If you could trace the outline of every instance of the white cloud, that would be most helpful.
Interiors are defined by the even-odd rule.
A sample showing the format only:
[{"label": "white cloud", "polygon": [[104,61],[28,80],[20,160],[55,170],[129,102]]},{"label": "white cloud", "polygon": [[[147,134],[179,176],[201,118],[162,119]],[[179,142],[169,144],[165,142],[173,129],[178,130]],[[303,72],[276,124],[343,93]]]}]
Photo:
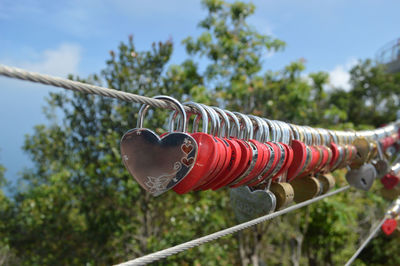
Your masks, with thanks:
[{"label": "white cloud", "polygon": [[354,58],[350,58],[345,64],[341,65],[337,65],[334,69],[329,72],[330,80],[330,85],[335,88],[341,88],[345,90],[345,91],[349,91],[351,87],[350,80],[350,76],[349,72],[352,67],[357,64],[357,60]]},{"label": "white cloud", "polygon": [[78,70],[81,57],[81,47],[76,44],[66,43],[62,43],[55,49],[47,49],[41,52],[32,52],[28,57],[23,60],[7,59],[2,59],[1,61],[9,65],[18,67],[33,71],[63,77],[65,77],[69,74],[78,74]]}]

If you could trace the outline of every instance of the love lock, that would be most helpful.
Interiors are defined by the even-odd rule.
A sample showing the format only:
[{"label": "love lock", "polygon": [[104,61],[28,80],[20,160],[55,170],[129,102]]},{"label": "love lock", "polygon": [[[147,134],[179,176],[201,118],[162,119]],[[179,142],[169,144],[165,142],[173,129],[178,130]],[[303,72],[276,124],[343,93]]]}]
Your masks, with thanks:
[{"label": "love lock", "polygon": [[350,185],[356,188],[367,191],[370,189],[377,175],[375,168],[372,164],[366,163],[368,164],[364,164],[358,169],[353,169],[349,170],[346,174],[346,179],[349,184]]},{"label": "love lock", "polygon": [[276,207],[276,200],[275,196],[271,191],[263,190],[256,190],[252,191],[249,187],[245,186],[236,188],[230,189],[230,199],[231,205],[234,211],[236,219],[241,223],[258,217],[264,215],[268,214],[274,211]]},{"label": "love lock", "polygon": [[355,158],[352,162],[350,166],[352,168],[358,168],[362,166],[367,160],[369,155],[370,155],[370,146],[368,141],[363,137],[357,137],[353,142],[353,144],[356,148],[357,152]]},{"label": "love lock", "polygon": [[381,228],[384,233],[388,236],[392,234],[396,229],[397,227],[397,223],[396,219],[392,219],[392,218],[390,219],[386,219],[384,223],[382,224]]},{"label": "love lock", "polygon": [[397,186],[398,182],[399,184],[400,179],[398,176],[398,175],[400,171],[400,163],[397,163],[391,167],[390,171],[387,171],[390,173],[385,174],[383,178],[381,179],[381,183],[384,185],[385,189],[391,190],[392,189]]},{"label": "love lock", "polygon": [[381,180],[381,182],[384,186],[385,189],[390,190],[392,189],[399,183],[400,179],[400,178],[394,175],[390,174],[386,174]]},{"label": "love lock", "polygon": [[321,190],[321,185],[319,181],[314,177],[310,176],[306,176],[308,177],[298,178],[294,179],[290,184],[292,185],[294,192],[294,202],[299,203],[313,198],[320,194]]},{"label": "love lock", "polygon": [[332,174],[330,173],[323,173],[325,174],[320,174],[317,176],[317,180],[320,182],[321,186],[321,194],[324,194],[331,190],[334,186],[335,184],[335,180]]},{"label": "love lock", "polygon": [[294,195],[294,191],[292,186],[288,183],[284,182],[272,182],[271,186],[270,187],[270,191],[275,195],[276,199],[276,210],[279,210],[287,206],[292,202],[293,202]]},{"label": "love lock", "polygon": [[[180,132],[174,132],[167,134],[161,138],[155,133],[149,129],[143,128],[143,117],[149,106],[145,104],[140,110],[137,124],[137,128],[127,131],[122,138],[120,146],[123,162],[128,171],[143,188],[155,196],[159,195],[174,187],[186,177],[193,167],[196,161],[198,148],[196,141],[189,134],[185,133],[186,129],[185,123],[181,125]],[[169,101],[179,112],[184,121],[186,121],[186,114],[182,105],[176,99],[166,96],[156,96],[155,99],[160,99]]]}]

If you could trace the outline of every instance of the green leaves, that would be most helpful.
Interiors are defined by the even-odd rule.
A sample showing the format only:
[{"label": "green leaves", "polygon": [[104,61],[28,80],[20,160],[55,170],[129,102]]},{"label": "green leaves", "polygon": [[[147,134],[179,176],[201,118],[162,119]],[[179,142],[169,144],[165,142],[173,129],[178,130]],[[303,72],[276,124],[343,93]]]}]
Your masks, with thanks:
[{"label": "green leaves", "polygon": [[[156,198],[152,197],[139,186],[123,167],[119,150],[119,140],[126,131],[135,127],[139,105],[80,93],[49,93],[45,113],[50,122],[46,125],[36,125],[33,135],[28,135],[23,148],[34,163],[34,168],[24,172],[18,188],[10,198],[0,191],[0,260],[6,256],[6,263],[28,265],[113,264],[178,244],[236,224],[230,205],[226,189],[178,195],[171,191]],[[353,126],[372,127],[393,120],[398,107],[400,76],[386,74],[380,66],[375,66],[368,60],[361,62],[351,70],[352,89],[348,92],[339,88],[328,90],[328,74],[323,72],[305,74],[305,59],[298,59],[277,72],[265,71],[263,65],[269,53],[283,50],[285,42],[259,32],[246,21],[256,11],[252,3],[205,0],[201,2],[208,13],[198,26],[204,31],[197,37],[189,37],[183,40],[189,58],[177,65],[170,61],[173,50],[173,41],[154,42],[148,50],[138,51],[131,36],[110,53],[104,69],[99,73],[86,78],[70,77],[75,80],[151,97],[160,94],[170,95],[181,101],[191,100],[210,105],[220,105],[232,110],[295,123],[316,126],[348,128]],[[250,229],[171,257],[158,263],[176,265],[236,265],[264,261],[270,264],[342,264],[351,255],[361,232],[368,231],[371,220],[381,216],[385,203],[377,194],[354,191],[344,193]],[[167,111],[155,109],[147,115],[144,125],[160,134],[166,131]],[[373,245],[374,262],[381,262],[388,258],[390,252],[378,247],[389,241],[380,240],[379,245]],[[4,185],[4,168],[0,167],[0,185]],[[346,183],[342,178],[336,178],[341,187]],[[394,265],[398,261],[397,257],[390,260]]]}]

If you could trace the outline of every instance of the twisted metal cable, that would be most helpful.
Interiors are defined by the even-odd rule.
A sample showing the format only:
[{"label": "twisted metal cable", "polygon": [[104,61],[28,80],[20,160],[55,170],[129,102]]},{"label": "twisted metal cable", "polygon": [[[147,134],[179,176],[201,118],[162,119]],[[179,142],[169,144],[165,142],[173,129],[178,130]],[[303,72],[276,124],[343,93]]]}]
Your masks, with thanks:
[{"label": "twisted metal cable", "polygon": [[[46,85],[51,85],[56,87],[60,87],[65,89],[89,94],[93,94],[102,96],[106,97],[115,98],[124,101],[145,104],[149,105],[156,108],[173,109],[173,108],[168,102],[130,93],[102,87],[57,77],[52,76],[35,72],[27,71],[23,69],[8,66],[0,64],[0,75],[12,78],[29,81]],[[189,108],[187,108],[188,111],[193,111]]]},{"label": "twisted metal cable", "polygon": [[348,261],[345,265],[346,266],[348,266],[352,264],[357,257],[365,247],[376,234],[380,229],[382,225],[386,220],[387,219],[386,217],[381,220],[381,221],[374,229],[369,235],[368,237],[362,244],[359,248],[354,254]]},{"label": "twisted metal cable", "polygon": [[327,197],[332,196],[339,193],[349,189],[351,186],[346,186],[341,188],[323,195],[317,197],[292,206],[287,208],[255,219],[208,235],[175,246],[128,261],[117,265],[118,266],[126,266],[143,265],[157,261],[167,257],[184,251],[189,249],[206,243],[217,239],[222,237],[242,230],[255,225],[266,221],[308,205],[321,200]]},{"label": "twisted metal cable", "polygon": [[[51,85],[56,87],[60,87],[65,89],[89,94],[93,94],[111,98],[115,98],[124,101],[145,104],[157,108],[169,109],[174,110],[173,106],[167,101],[160,100],[117,90],[79,82],[30,71],[14,67],[12,67],[0,64],[0,76],[4,76],[17,79],[29,81],[46,85]],[[375,132],[380,132],[383,130],[394,130],[395,128],[400,126],[400,119],[385,127],[369,131],[360,131],[356,132],[359,136],[375,134]],[[198,113],[196,109],[191,108],[187,106],[184,106],[185,110],[192,113]],[[349,134],[349,131],[335,131],[340,134]]]}]

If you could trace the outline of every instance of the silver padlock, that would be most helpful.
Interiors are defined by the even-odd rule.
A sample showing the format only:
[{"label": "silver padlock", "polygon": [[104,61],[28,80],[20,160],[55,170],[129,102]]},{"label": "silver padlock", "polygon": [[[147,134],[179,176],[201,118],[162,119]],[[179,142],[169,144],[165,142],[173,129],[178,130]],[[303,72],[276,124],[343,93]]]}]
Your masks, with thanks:
[{"label": "silver padlock", "polygon": [[260,216],[268,214],[274,211],[276,207],[276,200],[275,196],[271,191],[267,190],[256,190],[252,191],[249,187],[245,186],[240,187],[231,189],[230,192],[230,197],[231,205],[234,211],[237,220],[242,223]]},{"label": "silver padlock", "polygon": [[372,164],[368,163],[362,165],[359,169],[350,169],[346,174],[346,179],[349,184],[350,185],[356,188],[367,191],[370,189],[373,183],[377,176],[377,173],[375,168]]}]

